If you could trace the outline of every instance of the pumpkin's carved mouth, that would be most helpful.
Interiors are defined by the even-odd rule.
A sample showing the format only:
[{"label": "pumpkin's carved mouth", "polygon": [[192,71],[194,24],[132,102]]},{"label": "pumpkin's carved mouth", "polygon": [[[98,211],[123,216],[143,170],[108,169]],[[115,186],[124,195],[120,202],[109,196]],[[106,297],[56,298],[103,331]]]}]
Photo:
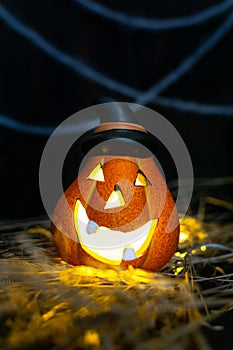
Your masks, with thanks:
[{"label": "pumpkin's carved mouth", "polygon": [[150,243],[158,222],[158,219],[154,219],[149,221],[142,226],[130,232],[125,232],[113,230],[103,226],[99,226],[93,221],[89,220],[85,209],[79,199],[77,199],[74,211],[74,222],[79,242],[84,250],[89,254],[98,260],[109,264],[118,265],[120,264],[122,260],[129,261],[139,258],[148,247]]}]

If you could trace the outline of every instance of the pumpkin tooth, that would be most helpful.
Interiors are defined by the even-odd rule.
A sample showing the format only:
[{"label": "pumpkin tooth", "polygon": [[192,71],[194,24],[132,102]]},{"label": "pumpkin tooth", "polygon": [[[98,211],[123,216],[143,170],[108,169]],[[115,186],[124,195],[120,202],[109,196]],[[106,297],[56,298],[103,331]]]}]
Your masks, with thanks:
[{"label": "pumpkin tooth", "polygon": [[121,258],[125,261],[128,261],[133,260],[137,258],[135,252],[133,248],[128,248],[126,247],[123,252],[123,257]]},{"label": "pumpkin tooth", "polygon": [[97,230],[99,226],[95,221],[91,220],[89,220],[87,225],[86,232],[89,234],[96,233]]}]

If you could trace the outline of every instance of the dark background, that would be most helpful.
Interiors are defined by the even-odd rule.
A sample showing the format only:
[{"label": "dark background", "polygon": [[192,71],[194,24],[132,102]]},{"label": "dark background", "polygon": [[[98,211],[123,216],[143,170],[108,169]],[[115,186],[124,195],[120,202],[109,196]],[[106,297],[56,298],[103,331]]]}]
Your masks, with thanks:
[{"label": "dark background", "polygon": [[[19,21],[34,30],[61,51],[115,80],[141,91],[145,91],[173,70],[202,43],[209,38],[231,13],[233,7],[213,18],[200,24],[176,29],[154,31],[130,27],[115,22],[93,13],[72,0],[43,0],[37,1],[23,0],[19,1],[1,0],[0,5]],[[109,95],[120,101],[135,102],[133,97],[94,81],[79,73],[58,61],[39,48],[9,25],[9,21],[2,20],[4,16],[1,8],[1,27],[0,36],[1,44],[0,67],[0,115],[26,124],[55,127],[66,118],[81,109],[90,106],[94,98],[103,95]],[[25,218],[45,213],[39,196],[38,173],[40,158],[48,136],[30,134],[0,123],[0,179],[1,183],[0,220]],[[223,177],[233,175],[232,151],[233,109],[228,108],[227,112],[217,112],[216,108],[203,110],[197,106],[193,112],[175,106],[167,107],[152,101],[147,105],[164,115],[178,130],[186,143],[191,155],[196,178],[205,177]],[[180,99],[206,105],[232,105],[233,89],[233,31],[231,28],[217,45],[179,79],[161,92],[160,96]],[[109,0],[97,0],[111,9],[133,16],[161,19],[188,16],[206,9],[222,2],[212,0],[205,1],[197,0],[192,2],[167,0],[161,1],[144,0],[140,1],[119,0],[114,2]],[[167,179],[172,180],[176,174],[168,171]]]}]

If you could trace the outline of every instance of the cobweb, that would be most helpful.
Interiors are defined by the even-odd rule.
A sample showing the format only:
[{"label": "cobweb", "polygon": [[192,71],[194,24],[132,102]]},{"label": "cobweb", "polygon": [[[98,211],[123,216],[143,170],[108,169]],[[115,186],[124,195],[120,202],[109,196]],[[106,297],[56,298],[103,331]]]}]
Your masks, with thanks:
[{"label": "cobweb", "polygon": [[[188,73],[208,54],[212,54],[211,59],[213,59],[213,51],[228,33],[232,31],[233,21],[233,0],[226,0],[200,10],[183,17],[178,16],[171,18],[150,18],[137,16],[110,8],[99,2],[92,0],[72,0],[77,6],[77,21],[78,19],[78,12],[80,7],[100,18],[117,24],[123,28],[127,27],[133,30],[140,30],[148,32],[160,32],[181,29],[185,31],[188,28],[203,25],[214,19],[224,15],[224,19],[216,29],[206,38],[201,38],[200,43],[197,47],[180,61],[174,69],[168,72],[145,91],[129,85],[115,79],[113,71],[108,75],[85,62],[84,57],[77,57],[73,54],[71,54],[50,41],[34,28],[29,25],[22,20],[24,16],[21,6],[19,8],[22,12],[20,17],[15,16],[14,12],[0,4],[0,18],[5,26],[9,28],[19,36],[34,46],[61,66],[64,66],[69,69],[75,74],[88,81],[103,87],[114,93],[114,92],[122,94],[137,103],[146,105],[153,102],[157,105],[185,112],[211,116],[216,115],[233,118],[233,108],[232,104],[212,104],[180,98],[167,97],[166,95],[162,95],[169,87],[176,83],[184,76]],[[0,113],[0,125],[21,132],[39,135],[50,135],[56,127],[56,125],[50,127],[41,125],[33,125],[21,122],[16,115],[14,119],[10,116]],[[70,51],[75,50],[71,46]],[[21,51],[16,54],[20,55]]]}]

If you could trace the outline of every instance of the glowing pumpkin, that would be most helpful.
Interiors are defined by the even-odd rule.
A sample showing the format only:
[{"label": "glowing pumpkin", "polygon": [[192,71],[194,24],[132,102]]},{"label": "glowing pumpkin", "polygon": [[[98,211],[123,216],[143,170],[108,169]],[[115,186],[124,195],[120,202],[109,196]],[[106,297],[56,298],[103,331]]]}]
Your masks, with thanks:
[{"label": "glowing pumpkin", "polygon": [[[176,250],[179,237],[179,227],[178,218],[173,199],[160,172],[157,167],[153,157],[126,157],[106,155],[89,157],[78,177],[69,187],[60,199],[55,209],[51,228],[56,248],[61,257],[70,264],[77,265],[84,264],[99,267],[106,265],[118,265],[126,267],[130,265],[153,271],[157,270],[167,263]],[[171,232],[168,227],[172,227]]]}]

